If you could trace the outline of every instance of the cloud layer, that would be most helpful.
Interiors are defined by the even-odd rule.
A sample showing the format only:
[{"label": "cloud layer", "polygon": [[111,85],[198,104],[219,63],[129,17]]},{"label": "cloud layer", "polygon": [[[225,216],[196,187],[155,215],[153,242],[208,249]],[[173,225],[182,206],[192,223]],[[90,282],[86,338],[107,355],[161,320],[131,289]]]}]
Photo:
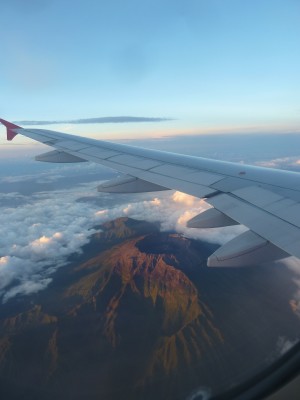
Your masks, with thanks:
[{"label": "cloud layer", "polygon": [[128,123],[151,122],[162,122],[172,120],[171,118],[151,117],[145,117],[123,116],[117,116],[113,117],[101,117],[81,119],[69,120],[65,120],[57,121],[59,120],[37,121],[15,121],[16,124],[23,125],[47,125],[67,123],[70,124],[89,124],[120,123]]},{"label": "cloud layer", "polygon": [[[98,181],[81,184],[67,190],[61,190],[38,192],[28,195],[17,193],[0,193],[0,222],[1,226],[0,235],[0,295],[4,302],[18,294],[26,294],[33,293],[45,288],[51,281],[51,276],[55,270],[68,262],[68,257],[72,254],[80,252],[81,247],[88,242],[91,234],[95,232],[94,226],[116,218],[125,216],[150,221],[160,221],[162,231],[174,230],[188,237],[218,243],[223,243],[242,231],[243,227],[232,227],[224,229],[198,230],[186,228],[185,224],[187,220],[209,207],[203,200],[178,192],[167,192],[158,194],[124,195],[98,194],[94,189]],[[43,173],[36,179],[45,178]]]}]

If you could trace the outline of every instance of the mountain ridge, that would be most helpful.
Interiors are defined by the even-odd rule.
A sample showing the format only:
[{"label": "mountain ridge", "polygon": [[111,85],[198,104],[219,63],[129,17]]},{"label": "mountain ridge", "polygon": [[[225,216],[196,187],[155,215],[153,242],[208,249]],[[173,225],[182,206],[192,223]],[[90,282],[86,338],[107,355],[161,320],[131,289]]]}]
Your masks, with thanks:
[{"label": "mountain ridge", "polygon": [[[288,325],[290,334],[297,333],[297,324],[293,329],[289,324],[294,315],[291,310],[289,296],[282,292],[285,275],[281,268],[272,267],[272,276],[268,268],[238,270],[206,268],[206,260],[214,246],[185,238],[173,232],[160,232],[156,224],[123,218],[104,224],[91,238],[90,243],[82,248],[82,254],[70,258],[69,265],[58,270],[51,285],[46,290],[25,299],[23,307],[18,299],[4,305],[4,311],[0,320],[0,395],[4,398],[21,399],[23,391],[33,398],[46,399],[84,398],[117,400],[121,396],[132,400],[145,399],[185,399],[199,384],[212,388],[216,393],[241,374],[241,366],[247,358],[249,373],[269,363],[260,354],[268,355],[276,346],[276,341]],[[251,300],[254,294],[262,306],[258,309]],[[270,326],[267,317],[275,318],[276,326]],[[253,336],[261,339],[251,342]],[[271,279],[275,287],[269,286]]]}]

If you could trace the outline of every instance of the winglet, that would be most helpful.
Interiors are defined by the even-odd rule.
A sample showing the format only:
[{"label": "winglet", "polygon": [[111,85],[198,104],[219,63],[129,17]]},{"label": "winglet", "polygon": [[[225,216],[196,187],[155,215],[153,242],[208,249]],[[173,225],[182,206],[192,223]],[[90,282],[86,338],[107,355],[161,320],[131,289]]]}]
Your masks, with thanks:
[{"label": "winglet", "polygon": [[20,129],[21,127],[19,126],[2,119],[0,119],[0,121],[7,129],[7,140],[10,141],[19,133],[14,131],[16,130],[14,129]]}]

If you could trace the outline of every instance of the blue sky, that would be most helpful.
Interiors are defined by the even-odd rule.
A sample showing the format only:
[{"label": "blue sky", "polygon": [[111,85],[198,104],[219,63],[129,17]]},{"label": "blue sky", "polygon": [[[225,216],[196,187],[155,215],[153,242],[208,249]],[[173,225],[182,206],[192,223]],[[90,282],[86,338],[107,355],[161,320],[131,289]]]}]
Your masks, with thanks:
[{"label": "blue sky", "polygon": [[156,123],[95,125],[52,125],[50,129],[93,135],[101,133],[111,136],[121,133],[122,137],[211,132],[286,132],[300,131],[300,54],[299,49],[300,27],[300,0],[183,0],[153,0],[149,1],[123,0],[98,1],[94,0],[2,0],[1,5],[0,36],[1,42],[0,85],[0,116],[9,120],[58,120],[127,115],[151,117],[170,117],[176,120]]}]

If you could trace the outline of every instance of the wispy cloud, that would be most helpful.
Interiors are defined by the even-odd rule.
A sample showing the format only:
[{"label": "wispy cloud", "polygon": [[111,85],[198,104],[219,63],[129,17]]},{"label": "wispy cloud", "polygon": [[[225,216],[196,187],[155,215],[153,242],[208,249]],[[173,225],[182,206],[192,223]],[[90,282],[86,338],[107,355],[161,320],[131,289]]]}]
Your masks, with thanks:
[{"label": "wispy cloud", "polygon": [[173,120],[172,118],[152,117],[146,117],[124,116],[115,116],[113,117],[102,117],[90,118],[70,120],[57,120],[35,121],[30,120],[20,121],[15,121],[16,124],[23,125],[42,125],[63,124],[96,124],[119,123],[130,123],[153,122],[161,122]]},{"label": "wispy cloud", "polygon": [[298,155],[298,157],[294,156],[289,156],[291,157],[281,157],[269,160],[261,161],[256,162],[255,164],[259,166],[271,168],[288,169],[292,169],[299,170],[300,164],[300,160]]}]

